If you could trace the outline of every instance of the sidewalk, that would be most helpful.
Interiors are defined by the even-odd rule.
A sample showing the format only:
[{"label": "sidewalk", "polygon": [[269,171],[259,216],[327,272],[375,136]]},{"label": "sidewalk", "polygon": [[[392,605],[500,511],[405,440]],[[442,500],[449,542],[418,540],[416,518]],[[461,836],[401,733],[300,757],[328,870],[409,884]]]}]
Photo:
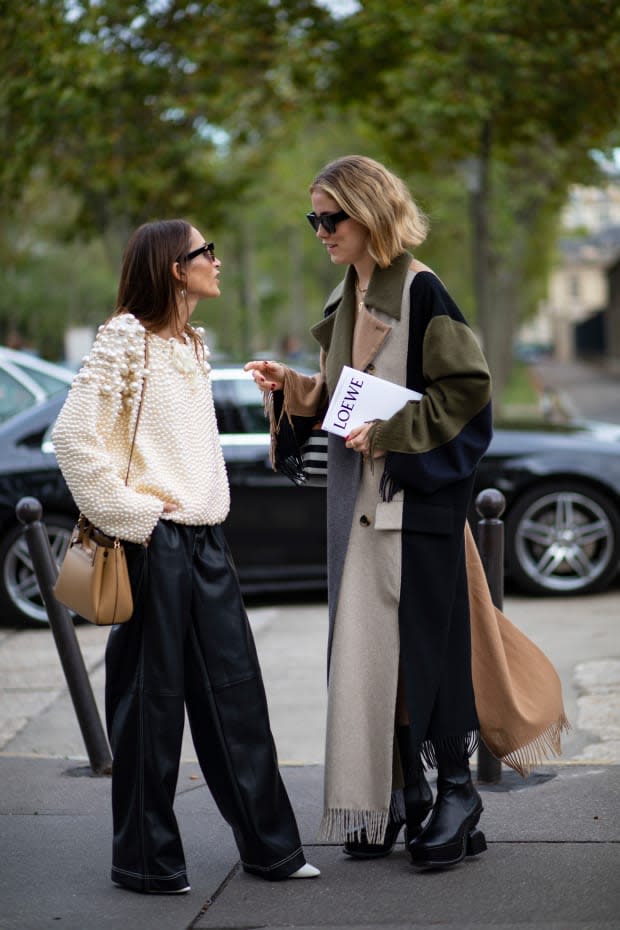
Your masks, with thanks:
[{"label": "sidewalk", "polygon": [[231,833],[218,814],[196,765],[182,765],[176,808],[186,852],[192,892],[184,896],[143,896],[119,889],[109,882],[110,832],[110,779],[86,777],[84,767],[58,760],[2,756],[0,762],[3,804],[0,882],[0,929],[5,930],[39,930],[53,926],[68,930],[219,930],[345,928],[492,930],[611,930],[619,927],[620,830],[618,826],[620,768],[616,766],[544,766],[524,781],[508,772],[499,786],[481,787],[485,808],[483,824],[489,843],[489,851],[448,871],[420,873],[413,870],[401,842],[389,858],[365,863],[347,859],[337,845],[315,843],[322,791],[322,766],[283,767],[283,775],[297,814],[308,859],[323,870],[319,880],[266,883],[240,871]]},{"label": "sidewalk", "polygon": [[[584,694],[575,684],[575,659],[591,670],[600,657],[617,654],[610,617],[617,615],[620,594],[611,592],[596,597],[546,604],[543,619],[528,598],[507,598],[507,612],[551,657],[562,678],[567,710],[574,728],[565,738],[563,763],[540,767],[525,781],[504,767],[499,786],[481,786],[485,809],[481,824],[489,844],[488,852],[449,871],[420,874],[412,869],[401,842],[387,860],[355,862],[342,855],[339,845],[316,843],[322,803],[326,608],[324,603],[289,609],[260,608],[249,611],[268,691],[272,722],[282,766],[309,860],[320,867],[323,875],[316,881],[264,883],[241,872],[231,832],[215,809],[186,735],[176,805],[193,892],[183,897],[141,896],[115,888],[109,880],[111,840],[110,779],[91,777],[71,702],[63,686],[50,631],[7,634],[0,646],[0,674],[6,687],[12,676],[16,689],[4,693],[14,705],[14,716],[6,718],[4,750],[0,755],[0,930],[42,930],[53,925],[68,930],[207,930],[347,928],[424,928],[464,930],[609,930],[620,927],[620,822],[620,764],[604,764],[617,758],[618,720],[610,692]],[[103,695],[102,655],[107,631],[86,624],[77,630],[100,709]],[[596,726],[589,702],[603,702]],[[21,653],[14,642],[22,636],[25,642]],[[19,710],[28,721],[20,730]]]}]

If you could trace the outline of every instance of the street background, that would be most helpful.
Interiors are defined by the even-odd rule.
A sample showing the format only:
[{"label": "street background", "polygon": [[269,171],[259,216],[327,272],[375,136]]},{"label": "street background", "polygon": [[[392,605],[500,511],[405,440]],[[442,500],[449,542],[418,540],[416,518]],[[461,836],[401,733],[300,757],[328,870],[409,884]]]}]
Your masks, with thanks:
[{"label": "street background", "polygon": [[[0,930],[38,930],[52,925],[74,930],[133,927],[163,930],[319,928],[453,928],[477,930],[611,930],[619,927],[620,823],[620,581],[605,592],[587,597],[531,598],[507,590],[504,613],[545,651],[561,676],[566,709],[573,728],[565,737],[563,758],[538,767],[524,780],[505,767],[499,785],[480,786],[485,808],[482,824],[489,844],[488,853],[445,872],[419,874],[411,869],[401,840],[390,858],[361,864],[343,857],[339,845],[316,842],[322,799],[327,607],[321,598],[249,603],[249,614],[263,670],[276,746],[309,860],[322,868],[320,880],[266,884],[240,872],[235,845],[207,790],[186,731],[176,807],[186,849],[192,892],[180,898],[135,895],[115,888],[108,880],[110,860],[110,779],[92,777],[50,630],[0,629]],[[609,421],[620,422],[617,380],[582,368],[572,374],[575,391],[552,380],[554,365],[538,371],[576,415],[593,415],[604,399]],[[85,624],[76,629],[102,717],[106,630]]]}]

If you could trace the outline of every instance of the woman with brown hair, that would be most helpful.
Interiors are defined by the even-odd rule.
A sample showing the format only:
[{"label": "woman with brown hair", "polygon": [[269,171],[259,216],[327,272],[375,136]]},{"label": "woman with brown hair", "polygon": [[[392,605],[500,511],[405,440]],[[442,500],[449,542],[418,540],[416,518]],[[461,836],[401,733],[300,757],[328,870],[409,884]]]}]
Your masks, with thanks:
[{"label": "woman with brown hair", "polygon": [[99,531],[124,540],[135,607],[131,620],[111,629],[106,654],[106,715],[114,758],[112,781],[113,829],[112,881],[137,892],[182,893],[190,890],[181,840],[173,808],[186,706],[199,763],[218,807],[233,830],[244,870],[269,880],[317,876],[319,871],[306,864],[294,815],[278,769],[259,664],[232,560],[221,527],[229,511],[229,488],[212,399],[209,353],[201,330],[192,327],[189,321],[199,300],[219,296],[220,260],[198,230],[183,220],[147,223],[134,232],[124,252],[115,314],[99,329],[92,351],[74,381],[52,436],[58,461],[80,511]]},{"label": "woman with brown hair", "polygon": [[[323,416],[344,365],[420,392],[421,400],[408,402],[389,419],[378,419],[351,430],[343,439],[329,434],[327,501],[328,512],[329,676],[323,838],[343,841],[345,853],[362,860],[388,855],[406,823],[407,847],[415,866],[449,866],[486,849],[485,838],[477,826],[483,807],[468,766],[480,729],[473,684],[465,524],[477,464],[491,439],[491,383],[487,365],[474,334],[439,278],[407,251],[425,240],[428,225],[403,182],[379,163],[363,156],[348,156],[328,164],[312,182],[310,223],[333,264],[346,266],[345,278],[327,299],[323,320],[311,329],[321,348],[321,374],[307,377],[277,362],[252,361],[245,365],[266,397],[271,419],[275,465],[301,484],[306,479],[302,449]],[[425,777],[423,762],[438,769],[436,799]],[[548,723],[555,734],[564,719],[556,701]],[[536,739],[544,728],[523,728]]]}]

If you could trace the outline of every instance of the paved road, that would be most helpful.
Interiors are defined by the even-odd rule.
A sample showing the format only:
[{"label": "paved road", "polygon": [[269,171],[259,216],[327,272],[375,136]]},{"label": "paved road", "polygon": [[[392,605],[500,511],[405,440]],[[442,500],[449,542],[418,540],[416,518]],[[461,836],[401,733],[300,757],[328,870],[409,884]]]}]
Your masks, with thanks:
[{"label": "paved road", "polygon": [[595,419],[611,423],[620,424],[620,375],[612,372],[601,365],[588,365],[577,362],[572,363],[558,362],[550,359],[537,362],[533,369],[537,383],[541,390],[548,389],[557,394],[563,408],[569,415]]}]

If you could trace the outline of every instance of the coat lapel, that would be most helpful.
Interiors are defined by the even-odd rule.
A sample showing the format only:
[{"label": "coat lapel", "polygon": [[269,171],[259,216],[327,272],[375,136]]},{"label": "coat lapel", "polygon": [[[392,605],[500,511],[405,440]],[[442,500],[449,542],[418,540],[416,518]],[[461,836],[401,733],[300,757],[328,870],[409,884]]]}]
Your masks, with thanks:
[{"label": "coat lapel", "polygon": [[352,361],[353,368],[363,371],[370,365],[385,342],[392,329],[391,324],[380,320],[365,308],[358,315],[353,336]]},{"label": "coat lapel", "polygon": [[[332,394],[343,366],[353,366],[353,335],[356,312],[355,286],[356,274],[353,266],[349,266],[344,279],[330,295],[324,309],[324,319],[311,328],[311,332],[326,354],[326,381],[329,394]],[[406,252],[396,258],[388,268],[382,269],[376,266],[370,282],[366,297],[366,305],[384,313],[396,320],[400,319],[402,292],[404,281],[413,257]],[[382,322],[364,309],[360,337],[356,338],[355,357],[364,363],[354,366],[361,369],[366,368],[378,352],[390,331],[389,323]]]},{"label": "coat lapel", "polygon": [[325,375],[329,396],[333,393],[343,366],[352,366],[352,337],[355,313],[355,269],[349,265],[345,278],[331,294],[324,308],[325,318],[311,329],[312,334],[320,344],[326,353],[326,364]]}]

